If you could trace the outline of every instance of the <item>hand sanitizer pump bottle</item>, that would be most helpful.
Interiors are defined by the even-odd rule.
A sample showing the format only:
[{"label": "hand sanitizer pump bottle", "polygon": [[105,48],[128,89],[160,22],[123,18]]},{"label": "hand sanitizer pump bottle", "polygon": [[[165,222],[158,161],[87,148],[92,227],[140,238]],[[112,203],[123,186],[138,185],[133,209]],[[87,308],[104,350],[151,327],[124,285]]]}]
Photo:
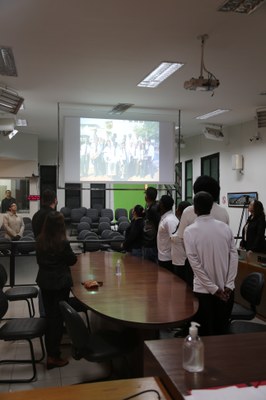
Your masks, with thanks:
[{"label": "hand sanitizer pump bottle", "polygon": [[199,324],[195,322],[191,322],[191,325],[189,329],[189,335],[184,339],[183,348],[183,368],[190,372],[198,372],[203,371],[204,367],[204,345],[199,336],[198,335],[198,328]]}]

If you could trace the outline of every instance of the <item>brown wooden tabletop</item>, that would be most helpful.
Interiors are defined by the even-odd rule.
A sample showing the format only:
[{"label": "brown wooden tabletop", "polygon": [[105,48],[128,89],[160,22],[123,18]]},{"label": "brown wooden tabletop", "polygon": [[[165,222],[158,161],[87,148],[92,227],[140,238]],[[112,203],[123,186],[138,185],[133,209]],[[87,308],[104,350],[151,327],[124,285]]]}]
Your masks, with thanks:
[{"label": "brown wooden tabletop", "polygon": [[205,368],[203,372],[197,373],[190,373],[185,371],[182,367],[182,350],[183,338],[178,338],[145,342],[144,357],[144,376],[159,376],[172,397],[176,399],[180,398],[180,393],[186,395],[190,389],[196,389],[241,384],[249,384],[252,382],[266,380],[266,333],[264,332],[245,334],[202,337],[205,347]]},{"label": "brown wooden tabletop", "polygon": [[[90,252],[78,255],[78,262],[71,268],[74,284],[72,293],[81,301],[87,305],[93,311],[104,317],[117,321],[132,327],[139,327],[146,329],[158,328],[162,326],[175,326],[193,316],[197,310],[198,302],[190,288],[180,279],[170,272],[153,263],[130,255],[113,252]],[[87,280],[95,280],[103,282],[103,286],[91,291],[84,288],[82,283]],[[121,259],[121,276],[116,276],[115,272],[117,259]]]},{"label": "brown wooden tabletop", "polygon": [[[143,378],[124,380],[111,381],[77,385],[61,387],[45,388],[9,393],[1,393],[0,396],[1,400],[45,400],[49,399],[54,400],[101,400],[105,399],[112,400],[122,400],[126,397],[132,396],[146,390],[154,390],[158,391],[162,400],[171,400],[171,398],[161,383],[159,379],[154,378]],[[136,398],[148,400],[155,400],[157,397],[155,392],[148,392]]]}]

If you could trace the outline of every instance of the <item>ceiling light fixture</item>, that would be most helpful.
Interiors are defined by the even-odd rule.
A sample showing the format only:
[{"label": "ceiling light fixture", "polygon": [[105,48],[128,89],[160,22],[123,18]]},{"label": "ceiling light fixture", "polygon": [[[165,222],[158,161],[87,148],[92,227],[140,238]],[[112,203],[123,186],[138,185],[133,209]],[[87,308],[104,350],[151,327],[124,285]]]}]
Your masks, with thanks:
[{"label": "ceiling light fixture", "polygon": [[[211,91],[218,87],[220,83],[218,79],[214,76],[214,74],[207,70],[204,63],[204,48],[206,39],[208,39],[208,35],[204,34],[197,37],[201,40],[201,60],[200,75],[198,79],[194,78],[192,78],[189,80],[184,82],[184,88],[190,90]],[[204,72],[208,73],[207,74],[207,78],[204,78],[203,73]]]},{"label": "ceiling light fixture", "polygon": [[28,126],[27,120],[25,119],[17,119],[16,122],[16,126]]},{"label": "ceiling light fixture", "polygon": [[227,109],[219,109],[215,110],[206,114],[199,116],[196,117],[196,119],[203,120],[213,117],[226,112],[227,112],[231,111]]},{"label": "ceiling light fixture", "polygon": [[13,131],[8,134],[9,139],[12,139],[18,132],[18,130],[14,129]]},{"label": "ceiling light fixture", "polygon": [[17,72],[13,53],[11,48],[10,47],[0,46],[0,75],[9,76],[17,76]]},{"label": "ceiling light fixture", "polygon": [[6,88],[0,87],[0,110],[8,113],[17,114],[24,100],[23,98],[18,95],[15,91]]},{"label": "ceiling light fixture", "polygon": [[156,87],[176,71],[181,68],[184,64],[185,63],[173,62],[163,62],[156,68],[140,82],[137,86],[139,87],[154,88]]},{"label": "ceiling light fixture", "polygon": [[227,12],[235,12],[245,14],[250,14],[256,10],[265,0],[228,0],[223,3],[223,5],[218,8],[218,11]]}]

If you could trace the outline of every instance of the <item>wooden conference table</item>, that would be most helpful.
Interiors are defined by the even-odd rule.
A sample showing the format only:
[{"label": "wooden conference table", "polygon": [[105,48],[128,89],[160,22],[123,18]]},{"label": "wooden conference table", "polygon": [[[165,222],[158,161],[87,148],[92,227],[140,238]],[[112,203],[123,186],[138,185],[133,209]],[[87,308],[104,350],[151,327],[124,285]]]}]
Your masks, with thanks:
[{"label": "wooden conference table", "polygon": [[[191,318],[197,310],[198,302],[192,291],[183,281],[167,270],[158,266],[151,262],[126,254],[111,252],[90,252],[79,255],[76,265],[71,268],[74,285],[72,289],[73,294],[93,311],[103,317],[130,327],[153,331],[162,327],[176,326],[181,322]],[[86,290],[82,284],[86,280],[95,280],[103,282],[103,286],[94,291]],[[115,272],[117,259],[121,259],[121,276],[116,276]]]},{"label": "wooden conference table", "polygon": [[182,367],[182,351],[183,339],[181,338],[145,342],[144,371],[144,376],[158,376],[161,380],[172,397],[176,400],[183,399],[181,395],[187,395],[190,389],[203,389],[214,387],[242,384],[250,385],[253,382],[260,382],[266,380],[266,332],[261,332],[257,333],[237,334],[203,337],[202,339],[205,346],[205,368],[203,372],[195,373],[186,372]]},{"label": "wooden conference table", "polygon": [[[1,393],[0,396],[1,400],[44,400],[48,399],[55,400],[101,400],[105,399],[112,400],[122,400],[127,397],[132,396],[146,390],[155,390],[159,392],[161,400],[171,400],[171,398],[161,383],[159,379],[150,377],[151,378],[143,378],[124,380],[93,383],[61,387],[41,388],[37,388],[33,390],[14,392]],[[151,391],[135,398],[149,400],[153,400],[157,398],[156,394]]]}]

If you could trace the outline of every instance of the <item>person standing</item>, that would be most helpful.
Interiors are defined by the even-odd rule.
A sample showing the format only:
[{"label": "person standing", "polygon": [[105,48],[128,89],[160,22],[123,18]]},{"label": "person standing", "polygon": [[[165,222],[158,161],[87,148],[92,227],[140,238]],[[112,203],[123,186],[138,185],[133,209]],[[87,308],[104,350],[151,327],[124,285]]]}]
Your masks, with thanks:
[{"label": "person standing", "polygon": [[16,202],[15,198],[12,197],[12,194],[10,190],[6,190],[5,193],[5,198],[2,200],[1,205],[1,212],[4,213],[8,212],[11,204]]},{"label": "person standing", "polygon": [[33,215],[32,222],[32,227],[35,238],[40,234],[47,214],[56,209],[57,201],[56,195],[54,191],[49,189],[47,189],[42,193],[41,200],[41,208]]},{"label": "person standing", "polygon": [[133,214],[132,212],[133,217],[129,227],[127,229],[125,233],[125,240],[122,246],[123,249],[131,253],[133,256],[142,257],[142,247],[143,225],[143,218],[144,208],[140,205],[136,205],[133,209]]},{"label": "person standing", "polygon": [[8,211],[4,216],[3,220],[3,224],[6,234],[5,232],[5,237],[10,240],[15,241],[19,240],[22,236],[24,231],[25,226],[24,223],[23,218],[18,215],[17,212],[17,207],[16,203],[11,203]]},{"label": "person standing", "polygon": [[66,238],[66,232],[64,220],[64,216],[58,211],[52,211],[47,214],[41,233],[38,235],[36,245],[36,255],[39,268],[36,280],[41,292],[47,324],[45,335],[45,341],[47,356],[47,369],[51,369],[57,367],[62,367],[68,364],[68,360],[60,358],[60,345],[63,334],[63,319],[61,314],[59,305],[60,301],[68,301],[69,297],[70,289],[73,284],[70,267],[76,263],[77,257],[71,248],[70,244]]},{"label": "person standing", "polygon": [[158,258],[158,264],[172,272],[173,272],[172,258],[171,253],[171,238],[174,233],[179,222],[172,209],[174,204],[174,201],[172,197],[168,195],[162,195],[159,203],[159,207],[161,218],[159,223],[157,236]]},{"label": "person standing", "polygon": [[[57,200],[56,195],[54,191],[49,189],[47,189],[42,193],[41,200],[41,208],[33,215],[32,222],[32,227],[35,238],[36,240],[37,238],[41,232],[46,218],[49,213],[55,210],[57,204]],[[38,299],[39,311],[40,317],[45,317],[45,312],[42,297],[41,291],[39,291]]]},{"label": "person standing", "polygon": [[249,253],[256,252],[265,252],[266,249],[265,244],[265,215],[263,205],[260,201],[256,200],[250,202],[248,206],[248,210],[250,214],[243,228],[242,233],[242,239],[240,243],[240,247],[246,249]]},{"label": "person standing", "polygon": [[[216,203],[219,199],[220,193],[220,187],[218,183],[215,179],[211,177],[206,175],[202,175],[195,180],[193,187],[194,195],[201,191],[208,192],[212,197],[214,201],[211,210],[211,214],[214,218],[223,222],[229,225],[229,216],[227,210],[223,207]],[[194,222],[197,216],[194,210],[194,205],[187,207],[183,212],[178,229],[177,236],[180,240],[177,240],[176,245],[176,253],[180,248],[180,253],[184,250],[183,235],[185,228]],[[193,281],[193,273],[188,261],[187,259],[185,263],[186,273],[186,281],[189,286],[192,287]]]},{"label": "person standing", "polygon": [[238,265],[238,255],[232,231],[226,223],[216,220],[210,215],[213,204],[213,198],[208,192],[198,192],[194,198],[194,209],[197,216],[194,222],[185,229],[184,234],[184,242],[187,256],[194,273],[193,290],[199,301],[199,306],[197,314],[192,319],[200,324],[199,331],[201,335],[213,335],[226,334],[234,300],[235,277],[236,277]]},{"label": "person standing", "polygon": [[143,233],[143,258],[152,261],[156,263],[158,262],[157,237],[158,227],[160,219],[160,215],[158,207],[158,202],[156,201],[157,195],[157,189],[153,187],[148,187],[145,193],[146,208],[145,211]]}]

